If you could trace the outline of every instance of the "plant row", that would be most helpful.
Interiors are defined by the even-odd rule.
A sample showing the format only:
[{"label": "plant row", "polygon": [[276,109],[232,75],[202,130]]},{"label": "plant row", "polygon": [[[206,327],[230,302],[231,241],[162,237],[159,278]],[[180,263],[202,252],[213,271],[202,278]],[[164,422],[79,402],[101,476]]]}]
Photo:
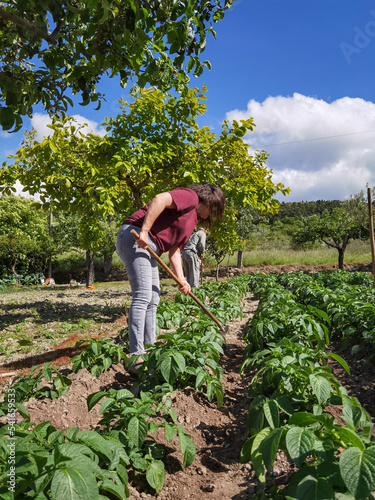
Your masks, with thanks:
[{"label": "plant row", "polygon": [[[250,287],[260,302],[256,313],[244,330],[244,337],[247,345],[241,371],[243,375],[247,372],[252,374],[248,392],[250,403],[247,424],[247,440],[242,448],[241,458],[243,462],[251,460],[258,478],[264,482],[272,470],[277,451],[282,450],[298,469],[292,476],[286,489],[273,488],[266,494],[263,490],[258,496],[300,500],[321,499],[360,500],[374,497],[375,483],[375,446],[372,439],[373,424],[370,416],[355,397],[351,397],[334,375],[328,363],[329,356],[340,364],[349,373],[347,363],[338,355],[327,351],[335,318],[328,314],[330,308],[321,309],[319,300],[307,300],[307,296],[316,298],[302,272],[288,275],[251,275]],[[291,289],[300,291],[305,297],[304,303],[298,302]],[[329,295],[327,285],[324,294]]]},{"label": "plant row", "polygon": [[[207,394],[209,400],[216,399],[219,408],[223,402],[222,375],[220,356],[224,339],[213,322],[187,297],[178,294],[176,301],[161,304],[158,311],[158,328],[177,329],[172,333],[159,334],[157,341],[144,356],[144,362],[138,376],[139,396],[126,389],[102,391],[90,395],[87,399],[88,411],[99,403],[101,418],[96,431],[81,431],[76,427],[65,430],[58,430],[48,422],[32,425],[28,412],[22,403],[31,397],[44,398],[56,398],[65,395],[71,384],[71,380],[47,364],[43,367],[35,367],[30,375],[17,377],[5,395],[1,408],[3,415],[11,416],[17,412],[24,418],[21,422],[4,425],[0,430],[0,485],[0,498],[6,500],[16,498],[98,500],[102,498],[127,498],[129,475],[142,474],[155,491],[161,491],[165,480],[164,449],[153,435],[160,430],[169,443],[177,436],[184,468],[191,464],[195,456],[195,447],[191,438],[179,423],[171,398],[173,391],[189,387]],[[123,359],[126,369],[135,362],[135,357],[127,358],[126,331],[121,343],[108,339],[94,340],[86,343],[84,351],[73,359],[73,372],[87,368],[95,377]],[[201,300],[208,301],[210,309],[224,324],[230,319],[242,313],[241,299],[248,289],[248,277],[237,277],[225,283],[204,285],[197,292]],[[8,445],[15,442],[15,454]]]}]

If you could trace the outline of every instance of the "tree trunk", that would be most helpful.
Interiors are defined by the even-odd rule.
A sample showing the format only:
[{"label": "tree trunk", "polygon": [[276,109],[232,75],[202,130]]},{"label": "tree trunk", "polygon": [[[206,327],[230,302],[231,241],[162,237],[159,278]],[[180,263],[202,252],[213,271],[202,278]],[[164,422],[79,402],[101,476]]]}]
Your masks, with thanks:
[{"label": "tree trunk", "polygon": [[105,276],[108,276],[111,271],[112,267],[112,264],[113,254],[109,255],[104,255],[103,263],[104,267],[104,272]]},{"label": "tree trunk", "polygon": [[241,250],[239,250],[237,256],[237,267],[240,269],[242,269],[243,265],[243,251]]},{"label": "tree trunk", "polygon": [[87,250],[86,253],[86,261],[88,270],[87,271],[87,282],[86,286],[92,286],[95,280],[95,276],[94,261],[96,253],[89,250]]},{"label": "tree trunk", "polygon": [[53,257],[49,256],[48,261],[48,267],[47,274],[47,278],[51,278],[52,276],[52,258]]},{"label": "tree trunk", "polygon": [[344,260],[344,249],[342,248],[340,248],[338,249],[339,253],[338,266],[340,270],[343,270],[344,268],[343,264]]},{"label": "tree trunk", "polygon": [[217,262],[216,271],[216,281],[220,280],[219,279],[219,262]]},{"label": "tree trunk", "polygon": [[342,248],[338,247],[339,255],[339,269],[342,270],[344,269],[343,263],[344,261],[344,255],[349,239],[349,235],[347,234],[343,239],[343,241],[341,247]]},{"label": "tree trunk", "polygon": [[[47,278],[51,278],[52,276],[52,257],[53,256],[49,255],[48,264]],[[53,217],[51,209],[49,212],[49,237],[52,238],[52,229]]]}]

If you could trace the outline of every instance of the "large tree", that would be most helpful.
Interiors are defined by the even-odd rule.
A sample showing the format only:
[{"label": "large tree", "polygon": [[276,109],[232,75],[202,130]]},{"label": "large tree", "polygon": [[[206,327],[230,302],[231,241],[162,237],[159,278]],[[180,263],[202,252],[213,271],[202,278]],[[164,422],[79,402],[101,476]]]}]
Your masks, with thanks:
[{"label": "large tree", "polygon": [[142,89],[132,95],[134,100],[129,104],[123,102],[121,115],[114,119],[107,119],[105,126],[108,135],[82,134],[78,125],[67,118],[55,122],[51,127],[51,136],[38,141],[34,130],[27,135],[12,164],[0,170],[0,190],[8,194],[17,180],[32,194],[38,193],[42,204],[52,207],[54,211],[67,210],[83,214],[81,229],[86,250],[96,252],[103,241],[104,233],[100,221],[115,213],[125,216],[148,201],[159,192],[204,181],[220,185],[227,195],[226,246],[231,251],[236,240],[235,225],[235,216],[240,206],[256,206],[263,212],[276,210],[279,203],[272,197],[279,192],[286,194],[289,190],[272,182],[272,171],[266,167],[267,154],[263,151],[251,156],[243,136],[254,127],[253,119],[223,123],[221,134],[217,136],[206,127],[199,128],[196,122],[197,116],[205,111],[205,94],[197,89],[188,89],[181,95],[173,96],[154,89]]},{"label": "large tree", "polygon": [[18,129],[22,126],[22,116],[31,116],[34,105],[41,102],[48,113],[67,111],[71,93],[81,95],[83,104],[100,101],[102,97],[97,91],[97,84],[104,74],[111,76],[119,75],[123,88],[134,75],[140,87],[150,84],[166,90],[173,85],[179,87],[187,82],[187,72],[199,76],[205,66],[210,66],[208,61],[201,62],[200,55],[205,50],[207,33],[214,35],[213,23],[223,18],[225,10],[231,6],[234,0],[34,0],[0,1],[0,123],[5,130]]}]

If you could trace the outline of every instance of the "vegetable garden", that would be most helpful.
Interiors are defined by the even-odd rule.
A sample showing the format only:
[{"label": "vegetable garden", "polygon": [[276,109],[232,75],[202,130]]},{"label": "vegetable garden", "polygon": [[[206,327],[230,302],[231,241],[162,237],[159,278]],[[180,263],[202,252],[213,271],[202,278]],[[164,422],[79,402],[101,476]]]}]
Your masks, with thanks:
[{"label": "vegetable garden", "polygon": [[[371,276],[358,272],[333,271],[316,273],[253,274],[241,275],[223,282],[209,282],[196,292],[221,322],[231,326],[225,339],[216,326],[189,297],[177,295],[175,300],[161,303],[158,310],[159,337],[148,355],[136,382],[127,376],[123,366],[135,361],[126,357],[126,328],[121,331],[121,339],[108,337],[86,341],[83,350],[73,358],[69,370],[59,370],[49,363],[36,367],[30,374],[17,376],[4,394],[2,425],[0,429],[0,498],[74,499],[135,498],[218,498],[371,499],[375,490],[375,452],[372,417],[336,376],[337,367],[350,374],[346,353],[361,355],[365,362],[362,370],[371,369],[373,361],[375,322],[375,293]],[[78,404],[79,395],[73,388],[90,377],[99,383],[85,398],[86,411],[96,417],[88,427],[53,425],[53,406],[74,393]],[[44,419],[32,420],[34,407],[44,408]],[[251,302],[256,311],[252,317],[240,319]],[[235,324],[241,337],[237,345],[232,334]],[[18,413],[17,422],[12,421],[13,409]],[[215,425],[210,421],[209,415],[215,415]],[[229,367],[238,371],[228,374]]]}]

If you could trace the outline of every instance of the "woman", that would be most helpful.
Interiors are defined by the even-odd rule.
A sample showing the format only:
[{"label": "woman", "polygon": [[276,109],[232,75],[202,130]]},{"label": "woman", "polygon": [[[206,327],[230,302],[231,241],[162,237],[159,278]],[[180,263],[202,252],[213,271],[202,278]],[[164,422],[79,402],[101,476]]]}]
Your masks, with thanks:
[{"label": "woman", "polygon": [[[216,217],[222,220],[225,203],[225,195],[219,187],[207,183],[195,184],[189,188],[178,188],[168,192],[160,193],[154,197],[152,201],[125,220],[117,235],[117,251],[126,268],[132,291],[132,301],[129,313],[129,354],[140,356],[146,352],[145,345],[154,344],[156,340],[155,332],[157,307],[160,299],[159,275],[156,260],[152,258],[145,248],[148,244],[158,255],[168,251],[170,264],[175,274],[181,281],[183,285],[178,287],[179,291],[187,295],[191,288],[184,275],[181,260],[181,252],[198,222],[200,218],[207,220],[210,227]],[[137,359],[137,363],[129,369],[130,373],[137,373],[143,361],[142,357]],[[139,235],[137,242],[131,234],[132,229],[136,230]]]}]

